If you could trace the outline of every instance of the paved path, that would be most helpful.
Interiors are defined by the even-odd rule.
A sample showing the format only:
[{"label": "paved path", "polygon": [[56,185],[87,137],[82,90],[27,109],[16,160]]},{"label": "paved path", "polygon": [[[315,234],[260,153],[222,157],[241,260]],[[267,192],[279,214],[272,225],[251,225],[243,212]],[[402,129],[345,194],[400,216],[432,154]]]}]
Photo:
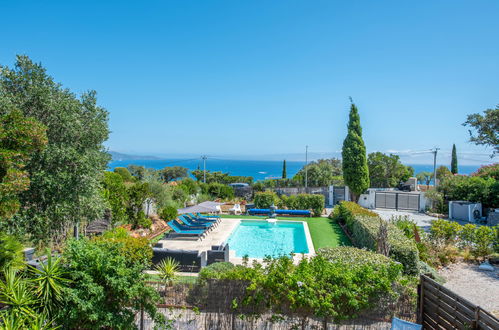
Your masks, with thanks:
[{"label": "paved path", "polygon": [[371,210],[379,214],[382,219],[389,220],[394,216],[407,216],[416,222],[417,226],[421,227],[426,230],[431,226],[431,222],[438,218],[421,213],[409,211],[400,211],[385,209],[374,209]]}]

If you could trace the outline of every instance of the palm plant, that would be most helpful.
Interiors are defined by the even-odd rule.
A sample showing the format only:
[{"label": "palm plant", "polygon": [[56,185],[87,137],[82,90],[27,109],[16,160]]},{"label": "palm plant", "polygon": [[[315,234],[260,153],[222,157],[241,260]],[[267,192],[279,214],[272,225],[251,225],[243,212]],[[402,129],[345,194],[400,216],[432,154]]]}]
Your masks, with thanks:
[{"label": "palm plant", "polygon": [[31,280],[34,286],[34,292],[39,300],[42,311],[46,313],[51,316],[54,309],[58,305],[62,298],[62,290],[69,281],[65,276],[65,273],[60,264],[62,258],[53,258],[49,252],[48,257],[45,263],[41,263],[40,269],[30,266],[29,265],[29,270],[33,276]]},{"label": "palm plant", "polygon": [[156,265],[155,269],[159,272],[159,276],[166,286],[167,285],[171,285],[175,279],[176,278],[176,274],[175,273],[179,271],[179,263],[172,258],[168,257]]}]

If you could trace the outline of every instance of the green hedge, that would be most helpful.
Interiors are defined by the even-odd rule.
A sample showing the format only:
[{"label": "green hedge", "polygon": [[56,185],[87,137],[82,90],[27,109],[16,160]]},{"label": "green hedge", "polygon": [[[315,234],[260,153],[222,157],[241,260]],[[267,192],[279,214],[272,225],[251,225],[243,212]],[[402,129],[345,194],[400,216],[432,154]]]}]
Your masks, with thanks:
[{"label": "green hedge", "polygon": [[315,216],[320,216],[324,208],[325,203],[325,199],[323,195],[315,194],[301,194],[289,196],[283,195],[279,198],[274,192],[269,191],[265,192],[259,192],[255,194],[254,202],[256,208],[269,208],[273,204],[281,208],[287,207],[287,209],[302,210],[311,210]]},{"label": "green hedge", "polygon": [[256,208],[264,209],[268,209],[272,204],[278,205],[279,203],[279,198],[276,193],[269,191],[265,191],[267,192],[260,192],[256,193],[254,199],[254,203]]},{"label": "green hedge", "polygon": [[[358,247],[376,251],[377,244],[376,240],[381,222],[384,221],[374,212],[367,210],[352,202],[341,202],[333,211],[330,217],[340,222],[345,224],[353,239],[353,243]],[[404,235],[403,231],[398,228],[394,224],[388,223],[388,242],[390,246],[390,257],[399,262],[404,266],[404,273],[414,275],[418,274],[419,253],[415,242]]]}]

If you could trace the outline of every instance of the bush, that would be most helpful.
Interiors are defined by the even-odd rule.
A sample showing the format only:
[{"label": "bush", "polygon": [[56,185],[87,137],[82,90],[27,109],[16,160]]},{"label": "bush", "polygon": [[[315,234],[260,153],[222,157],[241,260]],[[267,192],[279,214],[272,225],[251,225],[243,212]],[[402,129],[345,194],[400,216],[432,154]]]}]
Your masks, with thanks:
[{"label": "bush", "polygon": [[391,224],[392,223],[402,231],[406,237],[413,239],[415,236],[415,229],[419,234],[419,229],[416,225],[416,222],[415,222],[407,216],[392,216],[390,220]]},{"label": "bush", "polygon": [[458,240],[458,234],[461,230],[461,226],[456,222],[439,219],[433,221],[430,228],[430,237],[433,239],[449,243]]},{"label": "bush", "polygon": [[171,206],[166,206],[168,207],[163,208],[160,213],[160,216],[163,220],[168,221],[175,219],[178,215],[177,209],[175,207]]},{"label": "bush", "polygon": [[315,216],[321,216],[325,203],[325,199],[323,195],[313,194],[298,194],[296,197],[296,206],[295,204],[296,209],[305,210],[311,210]]},{"label": "bush", "polygon": [[232,271],[235,266],[232,263],[228,262],[217,262],[202,268],[202,269],[199,274],[199,280],[214,279],[219,279],[224,277],[227,272]]},{"label": "bush", "polygon": [[[122,244],[103,238],[103,240],[94,240],[82,239],[69,241],[63,253],[65,271],[71,279],[69,287],[63,290],[63,305],[58,311],[57,325],[67,329],[101,329],[105,328],[122,329],[128,329],[134,324],[135,316],[142,308],[159,323],[163,319],[156,309],[156,304],[159,298],[154,289],[146,284],[146,275],[143,271],[145,265],[141,258],[131,259]],[[122,239],[124,233],[116,232],[110,236],[116,236],[118,241]]]},{"label": "bush", "polygon": [[220,266],[223,270],[219,272],[206,272],[203,276],[212,274],[212,278],[232,280],[240,280],[247,283],[245,296],[241,299],[236,299],[233,303],[236,309],[243,306],[257,306],[278,315],[286,312],[297,313],[304,316],[328,317],[336,322],[355,317],[361,312],[378,305],[381,299],[391,300],[396,299],[393,289],[400,279],[402,266],[381,255],[349,247],[322,250],[317,256],[310,259],[302,259],[297,266],[290,257],[282,257],[275,259],[266,259],[263,265],[256,263],[251,267],[239,266],[230,267]]},{"label": "bush", "polygon": [[441,284],[445,283],[445,280],[441,275],[440,276],[436,270],[425,262],[421,261],[420,260],[418,264],[419,268],[419,272],[421,275],[425,275],[433,279],[439,283]]},{"label": "bush", "polygon": [[234,191],[232,187],[225,184],[217,183],[211,183],[206,185],[204,189],[206,190],[202,192],[205,192],[212,196],[213,198],[230,199],[234,198]]},{"label": "bush", "polygon": [[485,208],[490,208],[499,207],[499,181],[498,181],[491,177],[470,176],[472,177],[457,175],[445,179],[438,187],[438,191],[443,193],[446,201],[459,200],[464,200],[474,202],[481,202]]},{"label": "bush", "polygon": [[265,191],[267,192],[259,192],[255,194],[254,203],[256,208],[265,209],[269,208],[272,204],[276,204],[275,205],[279,204],[279,198],[275,193],[270,191]]},{"label": "bush", "polygon": [[24,264],[23,245],[13,236],[0,232],[0,270],[7,267],[17,268],[21,268]]},{"label": "bush", "polygon": [[102,236],[93,238],[93,241],[97,244],[103,245],[110,244],[114,244],[119,250],[121,255],[125,256],[128,262],[132,264],[142,264],[145,270],[150,265],[153,253],[148,240],[143,237],[136,238],[131,236],[124,228],[115,228],[115,229],[105,232]]},{"label": "bush", "polygon": [[[335,207],[330,217],[333,219],[346,224],[348,230],[352,236],[354,244],[360,248],[366,248],[373,251],[377,251],[377,239],[380,226],[383,220],[375,213],[361,207],[355,203],[351,202],[342,202]],[[404,272],[410,275],[414,275],[418,274],[418,267],[419,255],[417,247],[414,241],[406,237],[403,231],[393,224],[388,223],[388,243],[390,247],[389,256],[400,263],[404,266]]]}]

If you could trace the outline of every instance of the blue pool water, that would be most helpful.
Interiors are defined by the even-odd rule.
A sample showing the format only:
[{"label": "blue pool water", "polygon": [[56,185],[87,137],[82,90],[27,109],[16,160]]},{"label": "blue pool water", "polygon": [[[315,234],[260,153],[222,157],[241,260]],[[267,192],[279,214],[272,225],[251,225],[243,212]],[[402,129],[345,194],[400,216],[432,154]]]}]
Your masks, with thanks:
[{"label": "blue pool water", "polygon": [[309,250],[305,234],[305,230],[302,222],[280,221],[272,223],[263,220],[241,220],[239,226],[233,231],[228,240],[229,250],[236,250],[236,257],[243,257],[246,255],[251,258],[263,258],[267,256],[271,256],[276,257],[282,255],[288,255],[292,252],[298,254],[305,253],[309,253]]}]

